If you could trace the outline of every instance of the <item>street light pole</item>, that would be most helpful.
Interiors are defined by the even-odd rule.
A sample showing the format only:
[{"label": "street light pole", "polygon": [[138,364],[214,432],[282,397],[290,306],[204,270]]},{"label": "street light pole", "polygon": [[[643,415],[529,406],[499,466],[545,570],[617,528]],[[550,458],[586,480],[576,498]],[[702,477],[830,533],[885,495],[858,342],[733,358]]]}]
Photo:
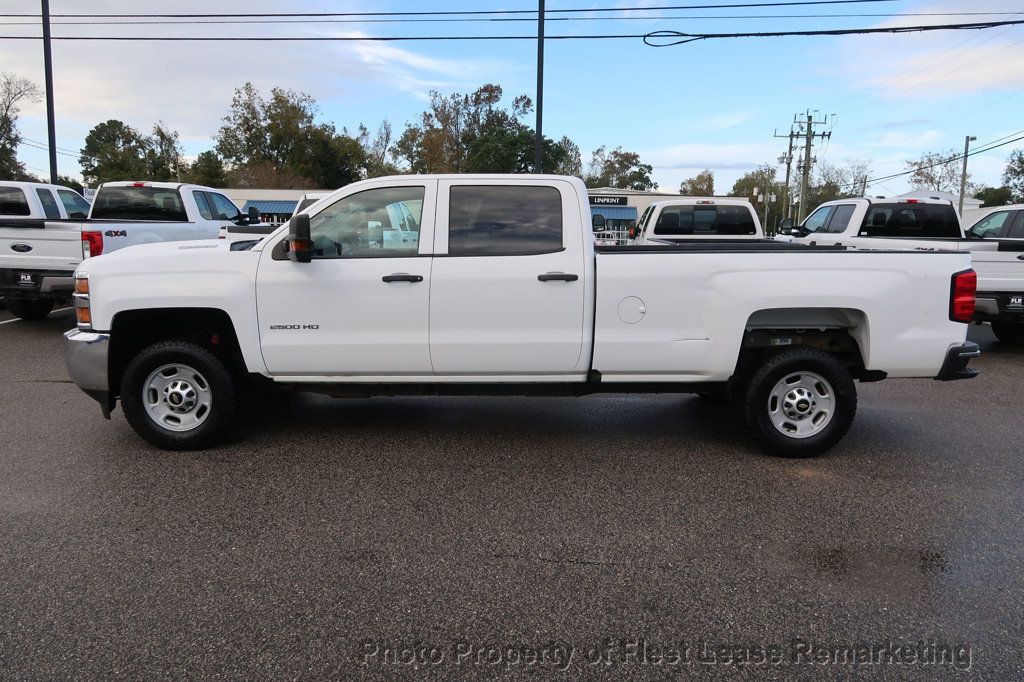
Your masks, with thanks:
[{"label": "street light pole", "polygon": [[545,21],[545,0],[539,0],[538,17],[537,71],[536,112],[535,162],[534,173],[543,173],[543,134],[542,129],[543,107],[543,88]]},{"label": "street light pole", "polygon": [[959,197],[959,212],[962,217],[963,211],[963,206],[965,197],[967,176],[967,169],[969,149],[970,142],[975,141],[978,139],[974,136],[965,136],[965,143]]},{"label": "street light pole", "polygon": [[42,34],[43,38],[45,93],[46,100],[49,156],[50,182],[55,185],[58,181],[57,158],[53,88],[49,0],[41,0]]}]

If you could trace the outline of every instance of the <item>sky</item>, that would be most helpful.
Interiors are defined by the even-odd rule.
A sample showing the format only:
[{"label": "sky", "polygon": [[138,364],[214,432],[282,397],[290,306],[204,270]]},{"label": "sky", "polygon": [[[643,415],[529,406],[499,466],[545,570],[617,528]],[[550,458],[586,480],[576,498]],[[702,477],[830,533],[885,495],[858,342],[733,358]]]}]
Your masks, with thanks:
[{"label": "sky", "polygon": [[[549,137],[569,136],[583,149],[584,163],[599,145],[638,152],[662,190],[677,191],[680,182],[707,167],[714,172],[717,193],[726,193],[737,178],[762,163],[776,164],[786,149],[786,135],[795,116],[811,111],[832,136],[815,144],[814,158],[840,166],[849,161],[869,161],[871,178],[905,171],[904,162],[931,151],[962,150],[966,134],[976,136],[978,145],[1024,134],[1024,33],[1023,25],[983,30],[864,36],[827,36],[714,40],[661,48],[646,47],[640,38],[605,40],[548,40],[545,55],[544,132]],[[276,85],[309,93],[319,101],[321,119],[352,130],[362,123],[373,129],[386,117],[398,132],[423,111],[430,91],[468,92],[487,82],[501,85],[509,103],[516,94],[536,95],[536,40],[491,40],[388,42],[53,42],[54,84],[59,171],[78,176],[77,155],[90,128],[113,117],[147,132],[158,119],[179,132],[187,156],[210,148],[236,88],[249,80],[265,92]],[[681,0],[547,0],[547,9],[621,8],[610,12],[550,13],[547,35],[641,34],[662,30],[706,33],[805,30],[951,23],[1024,18],[1019,0],[943,1],[889,0],[846,5],[630,12],[628,8],[688,4]],[[54,18],[53,35],[242,36],[535,36],[536,21],[411,22],[406,18],[383,23],[283,23],[184,25],[67,25]],[[50,0],[53,14],[260,12],[404,12],[450,10],[536,10],[537,0],[230,0],[206,1]],[[45,105],[25,105],[20,126],[25,142],[18,154],[33,173],[47,174]],[[14,72],[43,85],[42,41],[0,39],[0,71]],[[1024,141],[971,157],[972,182],[997,186],[1008,155]],[[875,16],[808,18],[791,15],[928,13],[991,12],[972,16]],[[906,177],[873,183],[870,195],[893,195],[907,190]],[[0,0],[0,13],[37,12],[38,2]],[[0,36],[39,35],[38,25],[0,25]],[[0,22],[25,24],[36,20],[0,17]],[[690,5],[739,0],[691,0]],[[741,15],[772,15],[777,18],[734,18]]]}]

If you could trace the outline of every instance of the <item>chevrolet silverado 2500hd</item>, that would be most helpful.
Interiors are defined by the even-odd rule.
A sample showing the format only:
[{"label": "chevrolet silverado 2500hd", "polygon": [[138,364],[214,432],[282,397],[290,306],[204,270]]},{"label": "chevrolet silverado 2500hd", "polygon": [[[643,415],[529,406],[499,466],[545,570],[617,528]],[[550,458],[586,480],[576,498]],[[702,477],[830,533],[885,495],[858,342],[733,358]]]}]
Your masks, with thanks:
[{"label": "chevrolet silverado 2500hd", "polygon": [[[215,189],[178,183],[112,182],[100,185],[91,208],[83,199],[75,211],[59,215],[49,210],[32,220],[10,220],[0,214],[0,293],[6,294],[12,314],[26,320],[40,319],[50,313],[55,303],[70,299],[73,283],[72,274],[83,257],[95,256],[133,245],[158,242],[217,238],[221,225],[255,222],[259,220],[258,212],[243,217],[233,203]],[[60,192],[56,192],[63,206],[72,206],[71,199]]]},{"label": "chevrolet silverado 2500hd", "polygon": [[[770,242],[595,247],[586,188],[579,179],[556,176],[457,175],[376,178],[348,185],[260,242],[229,244],[223,241],[145,245],[83,261],[75,275],[78,327],[65,334],[65,354],[70,377],[109,414],[119,398],[127,419],[141,437],[165,449],[202,448],[228,428],[242,387],[264,379],[286,387],[341,396],[497,394],[576,396],[595,393],[710,393],[739,400],[750,432],[770,451],[796,456],[819,454],[842,438],[855,416],[855,382],[897,377],[960,379],[976,374],[966,365],[979,349],[964,339],[975,299],[968,255],[936,252],[871,252]],[[417,240],[384,237],[407,211],[415,218]]]},{"label": "chevrolet silverado 2500hd", "polygon": [[802,225],[792,228],[792,241],[825,245],[838,245],[860,249],[898,248],[960,252],[969,252],[978,277],[975,321],[991,322],[994,334],[1006,343],[1024,343],[1024,243],[1010,239],[992,238],[983,231],[964,231],[952,202],[936,199],[872,199],[862,198],[840,200],[824,203],[809,215]]},{"label": "chevrolet silverado 2500hd", "polygon": [[646,209],[635,227],[629,227],[629,245],[660,244],[701,239],[714,240],[764,240],[764,234],[756,212],[748,200],[735,198],[683,197],[677,199],[655,202]]}]

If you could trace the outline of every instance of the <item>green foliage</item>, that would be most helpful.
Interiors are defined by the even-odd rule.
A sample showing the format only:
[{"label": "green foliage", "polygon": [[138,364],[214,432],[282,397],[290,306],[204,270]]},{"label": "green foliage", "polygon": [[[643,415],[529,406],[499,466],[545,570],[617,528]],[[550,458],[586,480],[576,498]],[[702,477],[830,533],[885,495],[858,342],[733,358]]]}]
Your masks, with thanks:
[{"label": "green foliage", "polygon": [[714,196],[714,173],[709,169],[705,169],[693,177],[683,181],[680,186],[679,193],[685,196]]},{"label": "green foliage", "polygon": [[997,206],[1002,206],[1013,202],[1013,196],[1012,191],[1009,187],[1003,186],[998,188],[988,187],[983,187],[976,190],[973,197],[983,201],[982,208]]},{"label": "green foliage", "polygon": [[58,176],[56,184],[64,186],[83,194],[84,188],[83,183],[69,176],[62,175]]},{"label": "green foliage", "polygon": [[361,179],[366,162],[364,150],[357,140],[337,132],[333,124],[316,122],[317,103],[310,95],[275,87],[267,100],[250,82],[235,91],[231,107],[216,138],[216,150],[231,166],[231,180],[239,186],[254,187],[253,182],[270,182],[261,186],[267,188],[301,187],[334,189]]},{"label": "green foliage", "polygon": [[93,185],[109,181],[132,180],[150,180],[150,168],[146,158],[150,148],[149,141],[136,130],[119,120],[111,119],[95,126],[86,137],[84,145],[81,151],[79,161],[86,184]]},{"label": "green foliage", "polygon": [[1016,203],[1024,203],[1024,150],[1019,149],[1011,152],[1002,179],[1004,186],[1010,190],[1011,200]]},{"label": "green foliage", "polygon": [[624,151],[620,146],[609,152],[602,146],[593,152],[591,162],[585,180],[587,187],[610,187],[643,191],[655,191],[658,186],[651,178],[653,166],[642,163],[637,153]]},{"label": "green foliage", "polygon": [[183,180],[195,184],[218,188],[225,187],[227,183],[226,169],[222,160],[213,150],[201,152],[183,174]]},{"label": "green foliage", "polygon": [[20,111],[20,105],[24,102],[37,102],[41,96],[40,89],[32,82],[27,79],[19,77],[12,73],[2,73],[0,77],[0,179],[9,179],[22,181],[35,179],[26,170],[25,166],[17,159],[17,150],[22,138],[18,130],[17,124]]}]

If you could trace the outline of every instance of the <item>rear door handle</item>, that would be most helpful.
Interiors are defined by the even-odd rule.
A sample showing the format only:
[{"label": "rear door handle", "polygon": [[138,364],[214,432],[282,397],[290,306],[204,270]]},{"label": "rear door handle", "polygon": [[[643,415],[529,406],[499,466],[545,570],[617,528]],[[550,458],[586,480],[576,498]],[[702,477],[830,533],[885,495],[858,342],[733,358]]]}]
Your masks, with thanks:
[{"label": "rear door handle", "polygon": [[550,272],[538,275],[537,279],[542,282],[551,281],[564,281],[568,282],[575,281],[579,279],[578,275],[558,272]]},{"label": "rear door handle", "polygon": [[423,281],[423,276],[404,273],[394,273],[396,274],[387,275],[382,277],[382,281],[386,283],[399,282],[406,282],[417,283]]}]

